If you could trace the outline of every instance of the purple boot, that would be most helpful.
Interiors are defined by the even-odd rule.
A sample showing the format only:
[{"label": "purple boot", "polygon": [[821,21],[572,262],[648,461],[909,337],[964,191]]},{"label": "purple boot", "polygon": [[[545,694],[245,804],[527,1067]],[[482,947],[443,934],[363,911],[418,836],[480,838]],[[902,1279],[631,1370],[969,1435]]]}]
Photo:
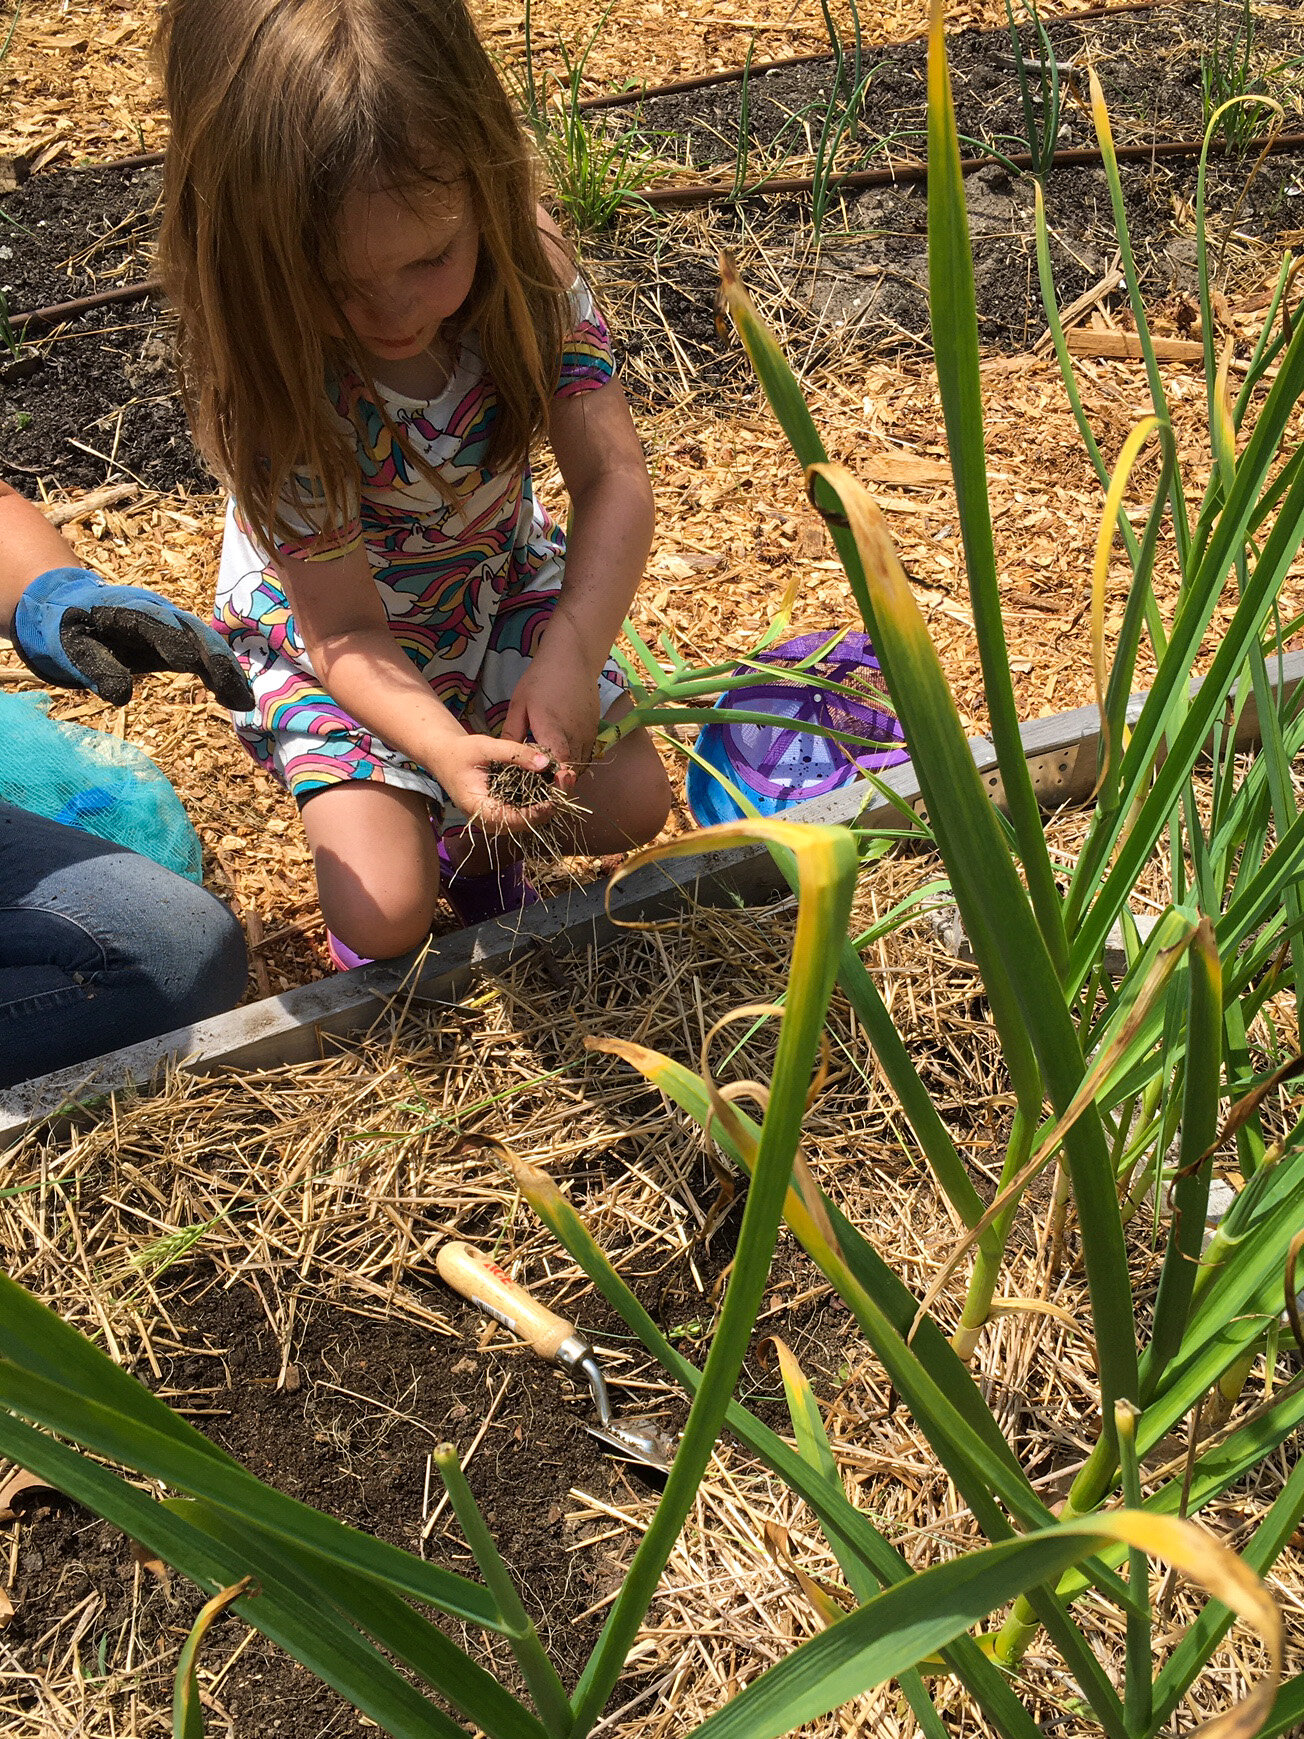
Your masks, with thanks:
[{"label": "purple boot", "polygon": [[539,902],[538,892],[527,880],[520,860],[480,875],[466,875],[454,865],[445,843],[441,838],[438,848],[442,882],[441,891],[464,927],[470,927],[506,913],[515,912]]},{"label": "purple boot", "polygon": [[338,971],[346,971],[364,965],[373,963],[372,958],[359,955],[327,930],[327,942],[329,957]]}]

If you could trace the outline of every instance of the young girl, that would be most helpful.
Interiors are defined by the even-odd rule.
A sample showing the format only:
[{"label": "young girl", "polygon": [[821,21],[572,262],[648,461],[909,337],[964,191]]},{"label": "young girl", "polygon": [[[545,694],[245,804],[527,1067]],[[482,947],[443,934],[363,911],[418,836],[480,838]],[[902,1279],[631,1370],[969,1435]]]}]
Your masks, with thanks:
[{"label": "young girl", "polygon": [[[319,896],[338,962],[403,953],[428,935],[443,867],[450,897],[468,922],[528,901],[514,838],[549,814],[495,804],[486,783],[496,763],[546,768],[592,812],[570,839],[574,851],[605,855],[648,840],[664,825],[670,790],[651,740],[640,730],[594,761],[598,723],[628,706],[611,652],[650,547],[654,511],[646,466],[596,308],[535,196],[532,156],[461,0],[168,0],[160,35],[172,124],[160,250],[163,275],[178,315],[181,387],[199,446],[230,492],[215,621],[248,672],[257,705],[235,719],[244,744],[297,797],[313,853]],[[531,439],[546,431],[571,500],[569,542],[534,498],[529,461]]]}]

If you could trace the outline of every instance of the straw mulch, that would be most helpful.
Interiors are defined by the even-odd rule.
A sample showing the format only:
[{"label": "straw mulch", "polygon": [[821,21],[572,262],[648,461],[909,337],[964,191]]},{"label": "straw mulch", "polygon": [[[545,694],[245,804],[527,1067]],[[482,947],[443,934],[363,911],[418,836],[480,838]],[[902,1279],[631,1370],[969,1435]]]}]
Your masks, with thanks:
[{"label": "straw mulch", "polygon": [[[468,1133],[492,1134],[559,1179],[621,1270],[646,1288],[673,1269],[691,1294],[675,1305],[682,1345],[701,1358],[735,1219],[703,1237],[716,1197],[697,1129],[657,1105],[623,1064],[582,1051],[587,1034],[632,1038],[691,1059],[714,1021],[742,1003],[781,996],[792,929],[791,901],[764,912],[690,911],[664,931],[634,935],[613,954],[565,961],[560,988],[535,968],[487,984],[456,1017],[391,1014],[354,1045],[317,1063],[206,1080],[175,1076],[158,1096],[119,1100],[111,1115],[75,1132],[36,1134],[10,1160],[5,1181],[30,1187],[0,1203],[0,1243],[8,1271],[145,1374],[179,1344],[172,1317],[200,1267],[218,1289],[253,1285],[282,1349],[281,1382],[290,1373],[303,1320],[323,1306],[389,1321],[408,1321],[439,1337],[452,1331],[431,1279],[431,1251],[468,1227],[547,1302],[593,1327],[630,1408],[683,1412],[610,1316]],[[681,1732],[818,1627],[797,1572],[839,1589],[842,1577],[809,1516],[735,1445],[720,1446],[603,1730],[631,1739]],[[849,1493],[919,1568],[975,1543],[975,1526],[821,1277],[784,1237],[743,1384],[753,1406],[774,1407],[779,1384],[763,1337],[785,1337],[814,1381]],[[1092,1442],[1092,1383],[1084,1282],[1071,1269],[1050,1280],[1036,1205],[1013,1241],[1000,1314],[984,1337],[978,1366],[998,1415],[1047,1497],[1057,1497]],[[820,1181],[911,1287],[924,1290],[959,1232],[918,1161],[868,1046],[845,1006],[834,1007],[832,1076],[808,1120],[808,1153]],[[871,947],[866,958],[977,1173],[992,1181],[1010,1108],[973,973],[946,955],[923,920]],[[120,1634],[88,1695],[31,1660],[6,1659],[0,1634],[0,1710],[24,1733],[22,1710],[39,1709],[47,1733],[102,1734],[149,1730],[147,1703],[132,1702],[140,1728],[119,1724],[137,1669]],[[563,1525],[592,1550],[629,1556],[653,1500],[623,1481],[607,1495],[575,1487]],[[896,1693],[887,1689],[809,1727],[811,1739],[914,1731]],[[1244,1538],[1287,1471],[1284,1453],[1205,1517],[1222,1537]],[[857,915],[867,925],[933,873],[928,859],[910,855],[883,863],[869,880]],[[1043,1724],[1071,1709],[1072,1689],[1049,1655],[1033,1650],[1021,1686]],[[775,1034],[764,1026],[735,1051],[742,1026],[719,1037],[712,1059],[722,1081],[766,1073]],[[1200,1689],[1201,1710],[1223,1706],[1257,1662],[1235,1632]],[[1165,1651],[1199,1604],[1182,1588],[1169,1592],[1156,1652]],[[956,1735],[984,1731],[957,1688],[938,1680],[934,1690]],[[1132,1228],[1138,1291],[1145,1298],[1157,1271],[1145,1212]],[[225,1632],[205,1653],[206,1680],[218,1691],[239,1638]],[[295,1364],[309,1406],[329,1402],[329,1373]],[[1121,1659],[1122,1633],[1102,1610],[1097,1641],[1109,1660]],[[134,1644],[156,1671],[179,1638]],[[397,1524],[419,1537],[434,1501],[430,1497]],[[428,1544],[437,1557],[460,1549],[444,1520]],[[464,1453],[486,1420],[474,1404],[458,1437]],[[947,1321],[960,1295],[962,1275],[937,1308]],[[1153,1466],[1180,1464],[1184,1443],[1175,1440]],[[1263,1396],[1262,1370],[1248,1384],[1242,1411]],[[556,1406],[582,1409],[558,1384]],[[206,1388],[181,1405],[211,1407]]]}]

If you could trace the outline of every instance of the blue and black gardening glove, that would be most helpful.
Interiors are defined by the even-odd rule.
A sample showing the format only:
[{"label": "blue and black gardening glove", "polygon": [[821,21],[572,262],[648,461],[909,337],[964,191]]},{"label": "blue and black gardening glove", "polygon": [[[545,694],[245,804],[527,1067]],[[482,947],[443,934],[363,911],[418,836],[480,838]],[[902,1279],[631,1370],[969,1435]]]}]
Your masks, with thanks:
[{"label": "blue and black gardening glove", "polygon": [[62,686],[89,688],[110,704],[121,706],[130,701],[135,674],[169,669],[199,676],[222,705],[233,711],[246,711],[255,704],[241,666],[221,637],[198,618],[143,587],[110,585],[88,570],[61,567],[38,576],[23,592],[15,610],[13,641],[24,662],[44,680]]}]

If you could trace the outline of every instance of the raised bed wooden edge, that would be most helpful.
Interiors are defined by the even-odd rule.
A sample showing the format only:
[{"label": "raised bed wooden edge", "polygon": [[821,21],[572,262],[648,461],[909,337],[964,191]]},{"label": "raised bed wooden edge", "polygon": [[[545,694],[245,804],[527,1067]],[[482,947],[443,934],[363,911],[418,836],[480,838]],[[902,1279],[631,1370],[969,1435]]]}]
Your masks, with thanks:
[{"label": "raised bed wooden edge", "polygon": [[[690,901],[714,906],[736,899],[758,904],[786,891],[786,884],[765,846],[746,846],[642,867],[619,884],[606,911],[604,885],[564,892],[525,911],[438,939],[425,957],[361,967],[19,1085],[0,1095],[0,1149],[18,1140],[36,1123],[129,1086],[147,1091],[170,1066],[197,1073],[273,1067],[324,1054],[332,1036],[363,1032],[393,1007],[453,1005],[474,975],[499,971],[530,953],[554,954],[600,948],[620,936],[622,921],[665,917]],[[1100,716],[1093,706],[1027,722],[1020,736],[1041,806],[1047,810],[1089,800],[1096,779]],[[866,801],[866,786],[855,785],[795,807],[789,817],[809,823],[888,825],[895,811],[883,796]],[[973,757],[996,803],[1004,796],[989,737],[970,738]],[[906,762],[881,777],[902,803],[917,805],[921,794],[912,763]],[[1294,652],[1270,673],[1287,695],[1304,679],[1304,652]],[[1239,747],[1258,742],[1257,710],[1249,699],[1236,731]],[[1129,723],[1139,716],[1144,694],[1129,701]]]}]

